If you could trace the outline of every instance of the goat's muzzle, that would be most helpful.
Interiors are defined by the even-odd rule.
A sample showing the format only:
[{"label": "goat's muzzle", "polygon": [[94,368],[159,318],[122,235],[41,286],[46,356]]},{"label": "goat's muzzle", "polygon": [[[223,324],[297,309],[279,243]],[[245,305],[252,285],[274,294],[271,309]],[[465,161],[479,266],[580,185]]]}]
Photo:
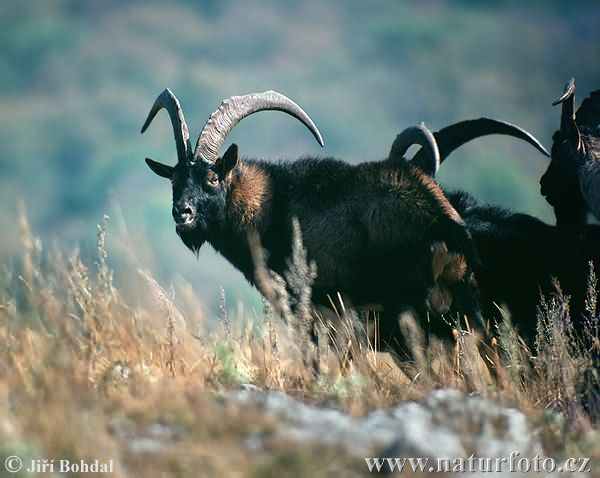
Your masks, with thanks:
[{"label": "goat's muzzle", "polygon": [[178,228],[183,228],[191,226],[194,222],[196,218],[196,211],[193,205],[186,201],[182,201],[184,202],[179,202],[173,205],[172,212],[173,217]]}]

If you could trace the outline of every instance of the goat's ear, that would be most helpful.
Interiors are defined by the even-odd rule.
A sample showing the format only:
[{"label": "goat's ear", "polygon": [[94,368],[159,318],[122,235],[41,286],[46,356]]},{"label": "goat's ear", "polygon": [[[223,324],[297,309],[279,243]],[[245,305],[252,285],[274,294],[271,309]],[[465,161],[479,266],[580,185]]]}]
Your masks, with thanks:
[{"label": "goat's ear", "polygon": [[220,170],[221,177],[225,178],[229,173],[236,165],[238,160],[238,148],[237,144],[233,143],[227,150],[222,157],[218,158],[216,163]]},{"label": "goat's ear", "polygon": [[173,172],[173,167],[157,162],[147,157],[145,160],[150,169],[156,174],[164,178],[171,179]]}]

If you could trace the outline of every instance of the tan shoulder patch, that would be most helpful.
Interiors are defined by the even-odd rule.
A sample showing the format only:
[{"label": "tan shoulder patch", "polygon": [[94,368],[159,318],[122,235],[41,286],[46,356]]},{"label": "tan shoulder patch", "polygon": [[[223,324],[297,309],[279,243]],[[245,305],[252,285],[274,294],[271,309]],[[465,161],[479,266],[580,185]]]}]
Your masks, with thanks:
[{"label": "tan shoulder patch", "polygon": [[234,172],[228,180],[230,209],[238,218],[242,225],[247,225],[255,223],[263,216],[263,210],[266,202],[271,197],[271,188],[270,179],[265,170],[254,164],[239,161]]}]

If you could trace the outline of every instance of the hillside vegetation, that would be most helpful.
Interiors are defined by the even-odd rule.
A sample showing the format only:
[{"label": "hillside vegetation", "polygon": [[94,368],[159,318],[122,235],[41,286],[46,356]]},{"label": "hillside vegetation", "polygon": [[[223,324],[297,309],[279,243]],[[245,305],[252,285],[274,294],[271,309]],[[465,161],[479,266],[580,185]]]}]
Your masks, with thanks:
[{"label": "hillside vegetation", "polygon": [[[592,470],[600,465],[600,436],[589,417],[597,414],[597,380],[590,368],[593,353],[581,347],[570,330],[567,299],[558,292],[542,301],[539,330],[535,350],[527,350],[507,321],[482,359],[477,350],[480,339],[471,329],[457,330],[455,344],[432,343],[431,349],[424,349],[422,328],[414,321],[408,322],[408,336],[416,361],[399,368],[387,354],[377,353],[365,340],[365,325],[352,310],[343,311],[335,330],[328,321],[321,324],[319,345],[316,349],[308,338],[302,317],[285,314],[285,322],[277,311],[289,310],[290,297],[282,296],[256,316],[244,316],[231,323],[223,296],[218,328],[193,315],[194,294],[163,287],[142,269],[130,281],[143,281],[146,300],[137,306],[127,302],[112,282],[113,272],[105,248],[107,219],[98,229],[97,254],[93,266],[84,262],[77,251],[46,250],[41,241],[33,236],[25,216],[20,217],[23,252],[15,269],[5,265],[0,292],[0,404],[0,456],[18,455],[27,463],[34,459],[113,460],[114,476],[290,476],[332,476],[332,468],[361,476],[366,470],[363,463],[348,457],[342,450],[306,442],[302,445],[276,439],[277,419],[251,407],[226,399],[243,384],[286,393],[308,403],[337,408],[356,416],[406,400],[423,398],[433,389],[450,386],[524,411],[537,430],[546,454],[557,459],[573,456],[590,457]],[[595,298],[596,277],[591,273],[587,335],[598,333],[598,313]],[[267,444],[259,449],[251,445],[253,438]],[[183,307],[176,307],[172,299],[179,293]],[[320,365],[318,373],[311,365],[316,357]],[[411,370],[411,380],[402,370]]]},{"label": "hillside vegetation", "polygon": [[[133,242],[138,259],[165,283],[189,281],[206,306],[203,313],[212,314],[217,310],[220,285],[228,289],[232,306],[240,301],[260,309],[260,300],[226,262],[205,247],[197,264],[174,233],[170,211],[170,186],[149,172],[142,160],[147,156],[171,164],[176,157],[168,119],[161,115],[146,134],[140,137],[139,129],[156,95],[168,86],[180,97],[194,136],[223,97],[275,88],[300,103],[320,127],[327,146],[322,150],[294,120],[275,113],[258,114],[239,125],[228,140],[240,143],[241,155],[292,158],[307,154],[335,156],[354,162],[384,158],[397,132],[422,120],[434,130],[459,119],[487,116],[508,120],[527,128],[548,146],[559,121],[559,111],[550,105],[569,77],[576,76],[579,97],[600,86],[600,10],[595,1],[403,2],[233,1],[115,1],[99,2],[22,0],[2,3],[0,13],[0,195],[1,257],[13,257],[20,248],[15,227],[17,199],[24,199],[31,222],[44,236],[82,245],[82,254],[89,258],[94,252],[87,233],[104,212],[111,213],[114,231],[107,245],[115,258],[116,280],[121,286],[120,260],[131,256],[127,244]],[[482,200],[552,220],[551,211],[539,194],[538,180],[548,161],[528,146],[511,139],[484,138],[455,153],[441,170],[440,181],[447,186],[468,189]]]}]

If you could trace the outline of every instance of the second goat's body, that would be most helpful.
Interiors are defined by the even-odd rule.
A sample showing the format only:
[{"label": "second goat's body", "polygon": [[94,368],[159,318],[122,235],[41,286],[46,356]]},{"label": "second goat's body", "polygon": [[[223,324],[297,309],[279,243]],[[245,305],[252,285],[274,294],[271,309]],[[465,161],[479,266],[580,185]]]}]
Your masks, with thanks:
[{"label": "second goat's body", "polygon": [[593,263],[597,271],[600,266],[600,226],[587,226],[583,246],[575,250],[569,250],[569,245],[565,240],[558,227],[549,225],[527,214],[514,213],[501,208],[483,205],[465,192],[448,193],[448,198],[462,217],[477,247],[482,264],[477,276],[485,318],[495,317],[498,324],[503,320],[495,304],[506,305],[519,332],[528,343],[532,344],[536,334],[537,308],[540,302],[540,293],[546,295],[555,291],[553,283],[554,279],[558,281],[563,292],[570,297],[571,317],[577,330],[582,322],[588,290],[589,264]]}]

